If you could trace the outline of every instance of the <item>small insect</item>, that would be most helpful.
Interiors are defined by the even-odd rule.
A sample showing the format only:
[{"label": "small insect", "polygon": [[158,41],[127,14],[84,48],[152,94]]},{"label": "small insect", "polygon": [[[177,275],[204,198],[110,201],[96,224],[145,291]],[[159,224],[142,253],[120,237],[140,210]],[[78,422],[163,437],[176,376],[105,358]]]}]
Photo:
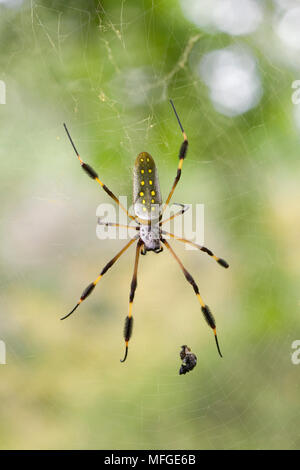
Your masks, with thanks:
[{"label": "small insect", "polygon": [[181,346],[180,357],[182,361],[182,364],[180,368],[179,373],[180,375],[185,374],[190,371],[194,369],[194,368],[197,364],[197,359],[196,355],[192,353],[190,348],[186,345],[182,345],[184,346]]},{"label": "small insect", "polygon": [[[137,242],[133,275],[130,289],[128,314],[125,320],[124,332],[125,348],[125,354],[121,362],[125,362],[128,352],[128,345],[131,337],[133,324],[132,308],[137,284],[137,277],[139,258],[140,254],[145,255],[151,251],[158,254],[163,251],[163,245],[166,247],[179,265],[186,279],[191,285],[200,304],[204,317],[214,334],[217,348],[220,356],[222,357],[217,337],[215,320],[209,308],[202,299],[198,287],[191,274],[187,271],[169,243],[163,236],[167,235],[173,239],[192,245],[216,260],[224,269],[229,267],[228,263],[223,259],[216,256],[211,250],[207,248],[163,230],[162,225],[186,212],[187,206],[181,205],[182,209],[163,221],[163,216],[181,176],[183,163],[187,153],[188,145],[187,136],[183,128],[172,100],[170,101],[183,136],[183,140],[179,152],[179,160],[176,177],[165,203],[162,202],[157,169],[153,158],[149,153],[143,152],[138,155],[135,162],[133,174],[133,189],[134,215],[130,214],[108,187],[102,182],[94,169],[82,160],[71,137],[66,125],[64,127],[82,168],[88,175],[99,184],[102,188],[137,225],[134,227],[126,225],[125,227],[136,230],[136,234],[104,267],[97,278],[86,287],[76,305],[62,320],[70,316],[91,293],[104,275],[133,243]],[[121,227],[116,223],[103,222],[103,225]]]}]

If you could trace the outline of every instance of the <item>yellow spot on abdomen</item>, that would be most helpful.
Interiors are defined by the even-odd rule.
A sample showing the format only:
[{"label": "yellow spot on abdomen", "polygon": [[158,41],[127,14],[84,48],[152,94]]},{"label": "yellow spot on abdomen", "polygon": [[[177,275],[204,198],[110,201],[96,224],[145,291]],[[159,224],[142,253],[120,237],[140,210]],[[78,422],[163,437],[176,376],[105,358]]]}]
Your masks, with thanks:
[{"label": "yellow spot on abdomen", "polygon": [[141,181],[141,185],[144,186],[145,182],[143,181]]},{"label": "yellow spot on abdomen", "polygon": [[152,185],[153,181],[152,183],[152,180],[149,180],[149,184]]}]

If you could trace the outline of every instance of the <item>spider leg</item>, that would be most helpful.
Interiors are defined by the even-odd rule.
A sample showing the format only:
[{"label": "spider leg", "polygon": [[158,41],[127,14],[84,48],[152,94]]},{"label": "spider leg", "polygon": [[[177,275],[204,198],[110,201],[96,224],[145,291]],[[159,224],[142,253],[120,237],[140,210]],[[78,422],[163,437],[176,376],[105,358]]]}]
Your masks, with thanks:
[{"label": "spider leg", "polygon": [[113,265],[128,248],[136,241],[138,237],[135,237],[128,242],[117,255],[108,262],[102,270],[101,272],[96,279],[85,288],[79,300],[73,309],[68,314],[61,318],[61,320],[63,320],[69,317],[78,307],[92,292],[97,284],[103,276]]},{"label": "spider leg", "polygon": [[140,238],[136,247],[136,251],[134,269],[133,275],[131,283],[130,293],[129,300],[129,308],[128,315],[125,320],[124,333],[125,347],[125,351],[124,358],[119,362],[125,362],[128,354],[128,345],[132,332],[133,323],[132,310],[133,302],[137,285],[137,275],[139,258],[141,247],[143,243]]},{"label": "spider leg", "polygon": [[180,179],[182,169],[183,161],[186,155],[188,147],[188,142],[187,137],[179,118],[172,100],[170,100],[170,102],[172,106],[179,125],[184,139],[182,144],[181,145],[179,153],[179,161],[178,165],[177,172],[173,185],[162,210],[162,215],[165,210],[171,198]]},{"label": "spider leg", "polygon": [[141,255],[145,256],[147,253],[144,243],[141,247]]},{"label": "spider leg", "polygon": [[196,295],[201,306],[201,309],[205,319],[208,324],[212,329],[214,333],[217,348],[220,356],[222,356],[219,346],[218,340],[216,332],[216,325],[215,320],[208,306],[204,302],[200,295],[198,287],[193,278],[190,274],[185,268],[182,263],[169,244],[166,240],[162,238],[161,240],[171,253],[172,255],[178,263],[183,272],[186,279],[192,286]]},{"label": "spider leg", "polygon": [[218,257],[209,249],[203,246],[197,244],[189,240],[179,237],[178,237],[172,233],[166,232],[167,231],[162,231],[162,235],[163,234],[167,235],[174,239],[184,243],[190,244],[190,245],[195,247],[201,251],[206,253],[214,259],[222,266],[225,268],[229,268],[229,264],[223,259]]},{"label": "spider leg", "polygon": [[159,222],[159,224],[160,226],[170,221],[179,216],[184,214],[189,208],[189,206],[184,204],[176,203],[176,205],[178,205],[182,207],[182,209],[168,218]]},{"label": "spider leg", "polygon": [[67,127],[65,123],[64,122],[64,127],[68,137],[76,154],[81,166],[86,173],[100,185],[103,189],[119,206],[127,215],[130,219],[135,220],[136,220],[135,217],[130,214],[129,213],[126,208],[122,205],[118,199],[106,185],[99,179],[98,175],[94,169],[89,165],[83,162],[71,137]]},{"label": "spider leg", "polygon": [[98,225],[102,225],[108,227],[108,226],[113,227],[123,228],[132,229],[136,230],[136,231],[140,229],[140,227],[139,226],[135,226],[125,225],[117,223],[111,222],[105,222],[101,220],[101,217],[98,217],[97,224]]}]

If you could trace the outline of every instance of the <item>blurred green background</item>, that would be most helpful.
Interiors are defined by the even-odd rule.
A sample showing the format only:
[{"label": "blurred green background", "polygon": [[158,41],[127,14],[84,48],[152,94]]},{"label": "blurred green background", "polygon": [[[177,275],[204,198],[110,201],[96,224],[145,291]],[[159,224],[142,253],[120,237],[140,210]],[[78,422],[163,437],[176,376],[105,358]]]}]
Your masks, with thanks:
[{"label": "blurred green background", "polygon": [[[292,342],[299,339],[300,189],[299,129],[300,110],[292,101],[292,82],[300,77],[299,40],[296,21],[300,16],[297,2],[243,0],[239,9],[233,0],[224,2],[162,0],[92,1],[0,1],[0,78],[6,85],[6,104],[0,104],[0,159],[1,229],[0,336],[7,348],[7,365],[0,365],[0,448],[43,449],[63,448],[138,449],[195,449],[300,448],[299,366],[291,364]],[[162,193],[165,198],[175,175],[181,134],[167,99],[173,98],[189,138],[190,148],[173,202],[205,203],[205,244],[231,264],[226,271],[203,253],[185,250],[179,242],[171,243],[199,284],[201,293],[216,316],[223,359],[218,358],[212,333],[202,318],[196,297],[168,252],[141,258],[134,308],[135,323],[127,363],[119,364],[124,351],[122,331],[127,308],[135,252],[132,247],[101,281],[90,298],[65,323],[58,320],[74,306],[84,288],[124,244],[124,240],[99,240],[96,236],[96,207],[110,200],[81,170],[61,124],[65,121],[83,158],[97,169],[101,179],[118,195],[131,195],[132,169],[136,155],[145,149],[154,156],[159,170]],[[180,345],[187,343],[198,356],[197,368],[188,375],[178,376]]]}]

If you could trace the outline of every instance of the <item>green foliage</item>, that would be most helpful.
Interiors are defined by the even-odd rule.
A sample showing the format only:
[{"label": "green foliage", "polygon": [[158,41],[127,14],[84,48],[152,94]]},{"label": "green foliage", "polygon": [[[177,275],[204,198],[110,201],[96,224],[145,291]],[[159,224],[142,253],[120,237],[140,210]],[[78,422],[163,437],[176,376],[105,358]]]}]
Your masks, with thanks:
[{"label": "green foliage", "polygon": [[[1,237],[2,243],[0,314],[0,338],[7,344],[7,366],[0,365],[0,440],[2,448],[119,448],[130,449],[299,448],[299,366],[292,365],[290,358],[292,340],[299,339],[299,197],[299,142],[291,101],[293,70],[289,65],[275,64],[264,47],[274,36],[266,18],[257,36],[239,37],[201,31],[186,20],[178,2],[172,1],[75,1],[27,2],[13,9],[0,5],[0,77],[7,85],[7,105],[1,105],[0,152]],[[96,168],[102,180],[116,193],[131,196],[131,171],[136,154],[144,150],[152,154],[157,164],[164,198],[175,175],[181,136],[167,99],[173,97],[191,144],[174,202],[205,203],[205,244],[231,264],[225,271],[205,255],[173,245],[199,284],[200,290],[216,317],[223,360],[218,357],[213,338],[191,290],[169,254],[142,256],[134,310],[135,324],[127,363],[119,364],[123,353],[122,329],[127,307],[134,249],[129,251],[99,284],[90,298],[65,323],[58,320],[76,303],[82,291],[125,242],[99,241],[95,236],[95,207],[108,199],[80,169],[61,124],[66,122],[82,157]],[[258,105],[246,113],[230,118],[217,112],[194,66],[206,52],[236,44],[246,46],[256,58],[264,92]],[[181,344],[188,344],[198,357],[198,365],[189,375],[179,376]],[[146,99],[136,102],[142,92],[139,84],[127,91],[129,72],[135,69],[148,76],[145,87],[150,86]],[[201,35],[182,62],[188,42],[197,34]]]}]

